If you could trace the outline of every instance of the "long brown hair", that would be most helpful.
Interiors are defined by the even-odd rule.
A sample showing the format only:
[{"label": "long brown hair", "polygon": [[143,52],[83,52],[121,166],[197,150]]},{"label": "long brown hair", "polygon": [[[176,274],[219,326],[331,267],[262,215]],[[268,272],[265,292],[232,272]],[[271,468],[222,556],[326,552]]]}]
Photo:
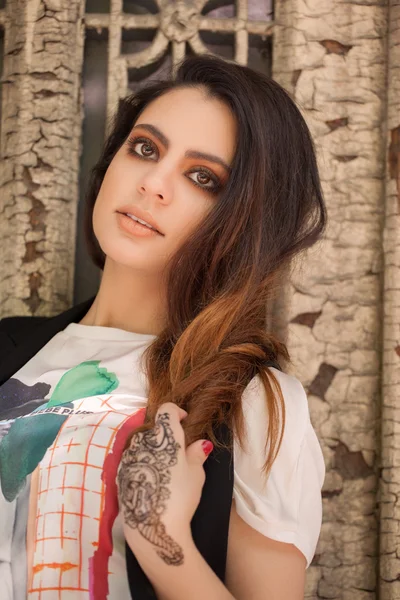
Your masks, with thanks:
[{"label": "long brown hair", "polygon": [[148,381],[148,407],[145,428],[152,425],[158,406],[170,400],[189,412],[183,423],[187,444],[205,437],[220,445],[214,434],[214,426],[224,422],[236,434],[240,444],[244,444],[244,425],[241,397],[253,377],[259,376],[265,390],[269,419],[265,440],[266,458],[264,469],[268,472],[280,447],[285,419],[284,401],[278,381],[267,365],[268,361],[291,360],[286,346],[267,330],[267,307],[277,295],[288,273],[293,258],[319,240],[326,226],[326,214],[313,145],[308,128],[300,112],[285,90],[270,78],[245,66],[207,55],[189,56],[181,62],[174,79],[153,82],[122,101],[115,116],[112,129],[99,160],[93,169],[86,199],[85,230],[90,255],[99,269],[104,267],[105,257],[93,232],[92,212],[105,173],[114,156],[128,136],[142,110],[157,97],[179,87],[201,87],[209,98],[221,99],[232,110],[238,125],[238,139],[230,177],[216,204],[200,225],[171,258],[166,269],[167,323],[164,329],[146,349],[142,358]]}]

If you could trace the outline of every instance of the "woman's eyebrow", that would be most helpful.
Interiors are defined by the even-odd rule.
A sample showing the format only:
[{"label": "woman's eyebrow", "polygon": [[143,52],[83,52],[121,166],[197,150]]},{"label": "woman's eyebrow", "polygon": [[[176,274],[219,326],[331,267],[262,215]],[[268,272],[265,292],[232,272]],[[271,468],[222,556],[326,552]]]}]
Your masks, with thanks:
[{"label": "woman's eyebrow", "polygon": [[[185,153],[185,158],[190,158],[203,159],[218,164],[224,168],[228,173],[231,173],[232,169],[224,160],[219,157],[215,155],[195,150],[187,150]],[[132,131],[138,128],[144,129],[148,131],[158,138],[165,148],[168,149],[170,143],[168,138],[155,126],[150,124],[140,123],[133,128]]]}]

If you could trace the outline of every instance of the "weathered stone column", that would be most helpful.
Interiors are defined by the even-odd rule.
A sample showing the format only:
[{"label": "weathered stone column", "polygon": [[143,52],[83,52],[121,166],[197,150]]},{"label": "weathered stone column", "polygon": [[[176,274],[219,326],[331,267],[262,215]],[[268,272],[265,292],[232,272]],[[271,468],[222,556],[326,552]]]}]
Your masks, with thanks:
[{"label": "weathered stone column", "polygon": [[306,597],[351,600],[375,599],[378,586],[376,579],[378,556],[378,514],[376,508],[378,480],[379,452],[381,302],[383,199],[385,148],[382,124],[386,108],[386,56],[387,6],[384,0],[373,2],[355,2],[351,0],[277,0],[274,34],[273,67],[274,76],[294,97],[302,109],[316,142],[324,191],[328,208],[329,225],[324,241],[308,253],[304,265],[293,274],[284,309],[288,326],[288,345],[295,363],[295,373],[306,386],[314,425],[323,447],[327,470],[324,492],[324,522],[316,556],[308,572]]},{"label": "weathered stone column", "polygon": [[5,15],[5,48],[2,103],[2,122],[0,144],[0,234],[2,254],[0,264],[0,316],[13,315],[46,315],[58,313],[70,306],[72,301],[76,222],[77,189],[81,128],[81,73],[84,35],[83,18],[84,3],[80,0],[7,0]]},{"label": "weathered stone column", "polygon": [[399,556],[400,538],[400,511],[398,502],[400,495],[400,0],[389,0],[388,53],[388,90],[387,135],[386,208],[384,234],[384,312],[382,406],[382,467],[380,483],[381,498],[380,549],[380,599],[385,600],[395,600],[400,597],[400,560]]}]

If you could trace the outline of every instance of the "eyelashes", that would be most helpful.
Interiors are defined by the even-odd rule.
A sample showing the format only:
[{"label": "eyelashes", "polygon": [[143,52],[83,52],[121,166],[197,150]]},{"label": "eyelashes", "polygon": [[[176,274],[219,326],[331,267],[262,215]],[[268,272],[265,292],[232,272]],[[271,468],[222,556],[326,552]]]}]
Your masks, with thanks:
[{"label": "eyelashes", "polygon": [[[193,179],[189,178],[192,183],[202,190],[212,194],[213,195],[217,195],[223,187],[220,180],[209,170],[204,167],[199,168],[194,168],[189,171],[189,174],[195,173],[199,173],[208,177],[213,183],[213,187],[202,185]],[[150,148],[152,152],[158,153],[158,148],[149,138],[143,137],[129,137],[127,141],[128,150],[128,154],[143,160],[155,160],[136,151],[135,148],[139,143]]]}]

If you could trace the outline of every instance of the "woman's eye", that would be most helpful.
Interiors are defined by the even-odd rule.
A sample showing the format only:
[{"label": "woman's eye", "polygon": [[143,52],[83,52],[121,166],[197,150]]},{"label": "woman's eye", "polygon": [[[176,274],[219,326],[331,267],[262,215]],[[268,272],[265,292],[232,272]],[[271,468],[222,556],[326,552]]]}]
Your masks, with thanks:
[{"label": "woman's eye", "polygon": [[131,139],[131,137],[128,141],[128,150],[130,154],[136,155],[140,157],[147,158],[151,157],[154,152],[156,152],[156,149],[152,143],[148,140],[144,138],[137,138]]},{"label": "woman's eye", "polygon": [[[193,169],[188,175],[191,180],[196,186],[213,194],[217,194],[221,189],[222,186],[220,180],[214,175],[203,169]],[[153,154],[158,155],[158,149],[148,138],[138,137],[136,138],[129,138],[127,143],[128,145],[128,153],[139,158],[153,160]],[[194,178],[190,177],[194,174]]]},{"label": "woman's eye", "polygon": [[188,175],[195,175],[195,179],[191,180],[198,185],[199,185],[204,188],[212,190],[216,187],[217,187],[217,183],[205,172],[200,170],[196,171],[194,171]]},{"label": "woman's eye", "polygon": [[145,156],[151,156],[151,155],[154,151],[150,144],[146,143],[140,143],[137,145],[141,146],[141,150],[138,152]]}]

